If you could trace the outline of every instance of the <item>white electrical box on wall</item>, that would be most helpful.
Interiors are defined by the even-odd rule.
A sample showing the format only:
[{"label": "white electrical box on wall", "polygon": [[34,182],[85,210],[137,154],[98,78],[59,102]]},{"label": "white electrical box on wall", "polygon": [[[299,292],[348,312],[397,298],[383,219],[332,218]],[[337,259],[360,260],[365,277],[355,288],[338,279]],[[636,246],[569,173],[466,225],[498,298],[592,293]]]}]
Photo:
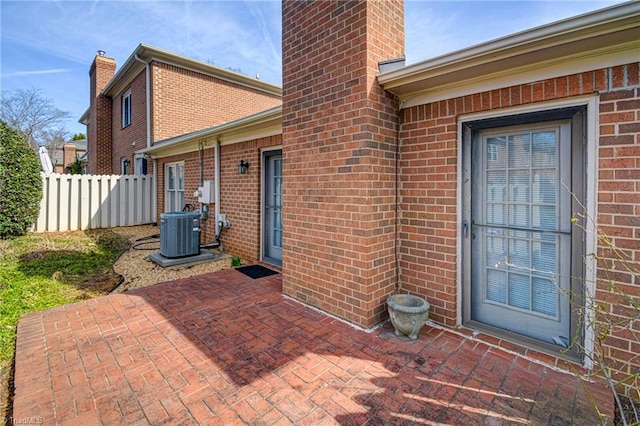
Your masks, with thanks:
[{"label": "white electrical box on wall", "polygon": [[203,181],[203,186],[198,188],[199,195],[198,200],[201,203],[206,204],[210,204],[214,203],[214,181]]}]

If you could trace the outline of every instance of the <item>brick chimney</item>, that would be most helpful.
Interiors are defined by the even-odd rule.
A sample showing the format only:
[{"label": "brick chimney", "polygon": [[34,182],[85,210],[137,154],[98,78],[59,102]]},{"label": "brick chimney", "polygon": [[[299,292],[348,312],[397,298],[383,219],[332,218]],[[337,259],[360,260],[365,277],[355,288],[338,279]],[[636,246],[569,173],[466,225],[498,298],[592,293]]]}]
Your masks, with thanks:
[{"label": "brick chimney", "polygon": [[63,171],[66,172],[68,171],[68,166],[73,163],[76,159],[77,148],[74,143],[65,143],[63,146],[63,161],[62,163]]},{"label": "brick chimney", "polygon": [[112,164],[111,160],[112,150],[111,144],[112,138],[111,132],[112,108],[112,100],[101,93],[103,89],[113,77],[115,73],[116,64],[114,59],[106,57],[104,51],[98,51],[89,71],[90,81],[90,97],[89,124],[87,134],[88,159],[87,172],[91,174],[112,174]]},{"label": "brick chimney", "polygon": [[379,86],[376,79],[379,62],[404,57],[404,6],[402,1],[380,1],[307,0],[283,2],[283,139],[284,173],[283,226],[286,231],[283,252],[283,293],[364,327],[371,327],[386,317],[385,299],[396,286],[395,240],[396,236],[396,164],[398,128],[398,106],[396,100]]}]

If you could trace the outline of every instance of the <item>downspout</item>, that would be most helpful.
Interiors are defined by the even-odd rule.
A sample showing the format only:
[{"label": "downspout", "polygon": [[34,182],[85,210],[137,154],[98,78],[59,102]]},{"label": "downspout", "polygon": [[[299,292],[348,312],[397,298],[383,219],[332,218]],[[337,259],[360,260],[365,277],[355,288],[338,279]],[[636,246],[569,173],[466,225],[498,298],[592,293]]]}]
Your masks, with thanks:
[{"label": "downspout", "polygon": [[221,176],[220,167],[220,141],[216,140],[214,147],[215,158],[214,159],[214,209],[215,235],[213,241],[209,243],[200,245],[201,248],[216,248],[221,249],[222,245],[220,239],[222,228],[222,222],[220,219],[220,174]]},{"label": "downspout", "polygon": [[399,195],[401,182],[400,173],[400,156],[401,152],[400,148],[402,135],[402,127],[403,123],[402,114],[402,109],[399,109],[398,113],[397,128],[397,136],[395,158],[395,177],[396,179],[395,190],[395,245],[394,249],[396,281],[395,288],[398,292],[401,288],[401,277],[399,253],[400,221],[400,193]]},{"label": "downspout", "polygon": [[201,141],[199,141],[199,178],[200,186],[204,186],[204,160],[203,155],[204,143],[201,139]]},{"label": "downspout", "polygon": [[145,64],[145,87],[146,109],[146,142],[147,148],[151,147],[151,106],[150,79],[151,75],[150,68],[150,64],[141,59],[136,53],[134,58],[141,63]]},{"label": "downspout", "polygon": [[157,159],[153,159],[153,178],[154,182],[153,189],[153,196],[152,194],[153,202],[152,200],[153,212],[152,217],[153,221],[157,223],[157,212],[158,208],[157,203],[158,198],[157,194],[158,190],[158,182]]},{"label": "downspout", "polygon": [[216,239],[219,239],[221,233],[222,225],[220,218],[220,190],[221,186],[220,181],[221,172],[220,159],[220,142],[218,138],[215,143],[214,174],[214,201],[215,205],[214,210],[215,227],[215,231]]}]

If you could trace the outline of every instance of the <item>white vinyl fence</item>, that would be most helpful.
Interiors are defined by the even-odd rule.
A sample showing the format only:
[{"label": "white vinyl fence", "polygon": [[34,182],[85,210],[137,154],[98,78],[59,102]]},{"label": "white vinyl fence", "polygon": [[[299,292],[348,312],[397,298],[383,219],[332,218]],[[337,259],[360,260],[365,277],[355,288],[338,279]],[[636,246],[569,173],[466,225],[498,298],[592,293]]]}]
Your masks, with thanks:
[{"label": "white vinyl fence", "polygon": [[153,175],[85,175],[49,174],[42,173],[43,185],[43,197],[41,203],[39,218],[33,227],[33,232],[45,232],[68,231],[138,225],[156,222],[156,212],[154,194]]}]

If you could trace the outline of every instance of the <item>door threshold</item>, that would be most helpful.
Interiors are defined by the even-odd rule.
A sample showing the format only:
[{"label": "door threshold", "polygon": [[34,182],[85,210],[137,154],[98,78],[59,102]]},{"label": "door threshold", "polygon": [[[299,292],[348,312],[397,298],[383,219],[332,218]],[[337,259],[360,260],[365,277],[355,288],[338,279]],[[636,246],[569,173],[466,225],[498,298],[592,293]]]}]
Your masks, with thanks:
[{"label": "door threshold", "polygon": [[478,340],[485,343],[505,350],[510,351],[562,370],[582,374],[589,373],[583,363],[583,355],[575,350],[568,350],[565,352],[557,346],[495,327],[474,321],[470,321],[463,325],[458,327],[457,330]]}]

